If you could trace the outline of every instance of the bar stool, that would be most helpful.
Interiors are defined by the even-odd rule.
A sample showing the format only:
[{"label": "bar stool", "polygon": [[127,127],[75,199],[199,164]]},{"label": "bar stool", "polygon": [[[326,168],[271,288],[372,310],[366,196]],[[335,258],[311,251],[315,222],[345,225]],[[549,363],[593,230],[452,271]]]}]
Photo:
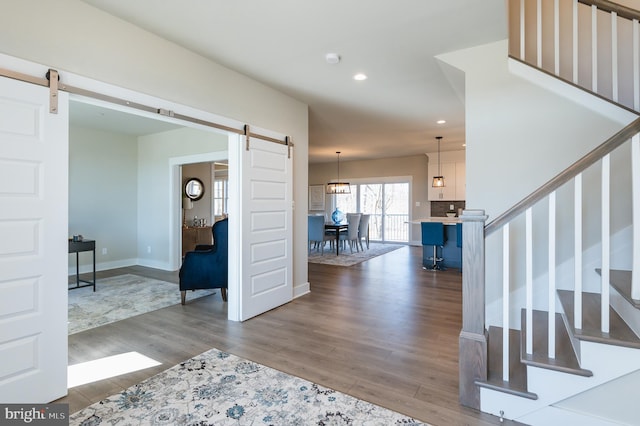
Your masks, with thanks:
[{"label": "bar stool", "polygon": [[[421,222],[423,253],[423,269],[434,270],[432,271],[440,270],[444,270],[441,264],[444,259],[441,257],[437,257],[437,246],[441,247],[441,251],[444,248],[445,238],[443,222]],[[426,246],[433,246],[433,256],[426,258]],[[429,265],[425,264],[425,260],[430,260],[433,262]]]}]

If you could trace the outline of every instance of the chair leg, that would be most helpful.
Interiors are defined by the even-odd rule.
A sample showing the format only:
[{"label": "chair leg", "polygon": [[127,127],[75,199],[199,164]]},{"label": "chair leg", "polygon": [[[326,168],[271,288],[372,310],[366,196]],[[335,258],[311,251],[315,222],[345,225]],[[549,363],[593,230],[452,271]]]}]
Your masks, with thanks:
[{"label": "chair leg", "polygon": [[181,304],[184,305],[185,305],[186,299],[186,292],[187,291],[183,290],[181,292]]},{"label": "chair leg", "polygon": [[221,288],[221,295],[224,302],[227,302],[227,288]]}]

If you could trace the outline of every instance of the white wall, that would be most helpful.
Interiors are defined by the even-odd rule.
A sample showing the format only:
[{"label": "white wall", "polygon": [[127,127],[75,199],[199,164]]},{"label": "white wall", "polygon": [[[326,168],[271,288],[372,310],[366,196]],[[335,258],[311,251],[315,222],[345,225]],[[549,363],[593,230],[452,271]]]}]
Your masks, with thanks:
[{"label": "white wall", "polygon": [[195,217],[202,219],[206,219],[208,225],[212,225],[214,221],[212,205],[213,183],[212,162],[205,162],[203,163],[185,164],[182,168],[182,189],[189,179],[194,178],[200,179],[203,183],[204,187],[204,193],[201,199],[196,201],[192,201],[192,209],[185,211],[185,215],[188,225],[192,225]]},{"label": "white wall", "polygon": [[138,256],[142,265],[170,270],[174,259],[170,259],[170,246],[173,242],[171,238],[172,230],[170,203],[173,196],[175,202],[181,205],[181,193],[173,190],[171,182],[171,172],[170,159],[176,157],[183,157],[198,154],[228,150],[227,136],[219,133],[211,132],[190,128],[183,128],[155,134],[138,137],[138,190],[140,205],[138,216]]},{"label": "white wall", "polygon": [[[80,234],[87,238],[96,240],[96,262],[98,270],[135,264],[137,256],[137,198],[138,193],[137,176],[137,140],[133,136],[77,127],[70,127],[69,132],[69,236]],[[92,266],[91,253],[80,253],[81,270],[88,271]],[[75,255],[69,255],[70,268],[75,275]],[[102,253],[104,248],[108,253]]]},{"label": "white wall", "polygon": [[[294,200],[298,206],[306,206],[308,187],[307,172],[308,150],[308,114],[306,105],[279,92],[132,25],[96,9],[78,0],[7,0],[2,3],[6,13],[0,14],[0,26],[2,33],[0,40],[0,52],[58,69],[64,82],[66,71],[215,114],[291,136],[294,143]],[[306,247],[306,209],[297,209],[294,213],[294,247]],[[294,286],[307,282],[307,250],[294,250]],[[147,234],[150,244],[162,244]]]},{"label": "white wall", "polygon": [[[438,58],[465,71],[467,209],[484,209],[492,220],[619,130],[624,126],[623,119],[616,121],[510,73],[507,64],[507,41],[502,41],[444,55]],[[500,298],[501,251],[501,238],[492,238],[487,243],[487,300],[492,301]],[[594,211],[599,201],[599,183],[590,175],[585,177],[585,230],[597,231],[591,224],[596,223],[599,216]],[[524,233],[511,231],[512,254],[521,256],[512,267],[512,289],[522,284]],[[542,275],[546,269],[546,234],[539,231],[534,238],[534,275]],[[572,208],[558,203],[558,233],[564,237],[572,235]],[[558,252],[561,261],[571,256],[568,240],[564,238]],[[538,211],[534,210],[534,220],[544,228],[546,221],[543,202]],[[627,208],[630,201],[623,196],[616,199],[621,211]],[[559,197],[571,197],[571,190],[559,190]],[[624,220],[622,216],[612,231],[624,228]],[[585,235],[585,245],[593,244],[594,238]],[[623,195],[627,189],[621,189]]]}]

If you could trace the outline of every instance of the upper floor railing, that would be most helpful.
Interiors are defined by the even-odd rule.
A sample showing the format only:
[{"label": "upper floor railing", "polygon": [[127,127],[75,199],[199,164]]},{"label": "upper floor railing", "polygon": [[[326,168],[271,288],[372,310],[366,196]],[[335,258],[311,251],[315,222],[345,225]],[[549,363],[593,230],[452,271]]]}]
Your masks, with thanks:
[{"label": "upper floor railing", "polygon": [[631,110],[640,111],[640,12],[636,10],[605,0],[509,0],[509,55],[545,71]]}]

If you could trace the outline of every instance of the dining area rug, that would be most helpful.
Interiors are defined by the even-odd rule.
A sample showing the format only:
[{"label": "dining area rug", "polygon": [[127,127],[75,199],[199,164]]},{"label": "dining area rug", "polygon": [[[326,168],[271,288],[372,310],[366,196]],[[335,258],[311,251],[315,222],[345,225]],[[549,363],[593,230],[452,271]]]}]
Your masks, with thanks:
[{"label": "dining area rug", "polygon": [[400,244],[395,244],[371,243],[368,249],[366,248],[362,251],[352,253],[348,247],[344,250],[340,249],[340,254],[336,256],[335,247],[332,249],[327,241],[323,254],[320,250],[312,249],[308,256],[308,262],[313,263],[348,267],[396,250],[404,246]]},{"label": "dining area rug", "polygon": [[[131,274],[125,274],[97,280],[95,293],[91,287],[74,288],[68,292],[68,334],[72,334],[176,304],[180,303],[180,293],[178,284],[163,281]],[[189,293],[189,300],[213,294],[214,290],[197,290]]]},{"label": "dining area rug", "polygon": [[377,425],[382,426],[414,424],[424,424],[404,415],[356,398],[217,349],[212,349],[109,397],[71,415],[69,425],[288,425]]}]

